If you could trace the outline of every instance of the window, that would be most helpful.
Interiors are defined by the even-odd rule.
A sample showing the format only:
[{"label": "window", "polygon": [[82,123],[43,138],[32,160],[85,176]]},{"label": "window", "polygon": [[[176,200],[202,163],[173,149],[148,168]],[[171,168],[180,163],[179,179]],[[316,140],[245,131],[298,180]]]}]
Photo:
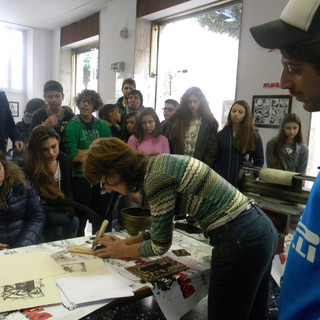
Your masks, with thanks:
[{"label": "window", "polygon": [[7,45],[2,46],[0,52],[0,87],[9,91],[22,91],[24,88],[24,51],[25,31],[10,27],[4,26],[0,26],[0,40]]},{"label": "window", "polygon": [[97,44],[75,49],[73,54],[74,64],[75,94],[80,93],[82,90],[87,89],[98,91],[98,60],[99,54],[98,45]]}]

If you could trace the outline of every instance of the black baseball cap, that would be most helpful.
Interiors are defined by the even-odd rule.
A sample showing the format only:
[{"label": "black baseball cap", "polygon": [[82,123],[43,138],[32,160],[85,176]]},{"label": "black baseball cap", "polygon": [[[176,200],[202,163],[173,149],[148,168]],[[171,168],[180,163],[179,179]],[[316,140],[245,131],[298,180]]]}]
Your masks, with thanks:
[{"label": "black baseball cap", "polygon": [[315,36],[320,37],[320,0],[289,0],[289,1],[281,14],[279,20],[275,20],[261,25],[250,28],[250,32],[257,43],[264,48],[273,49],[279,49],[311,38]]}]

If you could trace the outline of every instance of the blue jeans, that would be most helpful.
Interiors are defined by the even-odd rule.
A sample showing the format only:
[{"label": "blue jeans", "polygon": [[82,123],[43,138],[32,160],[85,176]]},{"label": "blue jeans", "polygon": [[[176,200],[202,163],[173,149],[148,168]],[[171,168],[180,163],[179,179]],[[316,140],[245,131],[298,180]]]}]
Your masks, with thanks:
[{"label": "blue jeans", "polygon": [[210,243],[213,247],[212,251],[211,276],[208,298],[208,319],[217,320],[233,320],[237,319],[241,320],[252,319],[262,320],[267,319],[267,302],[268,296],[269,276],[273,257],[276,251],[278,239],[278,233],[270,219],[265,214],[256,204],[250,209],[242,213],[233,220],[224,225],[213,230],[209,233],[210,239]]}]

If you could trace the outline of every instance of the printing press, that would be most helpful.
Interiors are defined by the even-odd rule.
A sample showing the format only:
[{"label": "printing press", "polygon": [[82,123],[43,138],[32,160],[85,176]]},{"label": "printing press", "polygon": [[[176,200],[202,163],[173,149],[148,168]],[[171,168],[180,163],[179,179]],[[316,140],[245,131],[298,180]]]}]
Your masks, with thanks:
[{"label": "printing press", "polygon": [[[305,181],[314,181],[315,177],[303,175],[299,173],[267,168],[265,169],[254,168],[242,166],[241,184],[239,188],[241,192],[254,201],[260,206],[273,222],[279,233],[279,239],[277,253],[283,252],[284,246],[285,236],[294,232],[298,222],[307,202],[310,191],[304,188]],[[253,178],[258,175],[258,179]]]}]

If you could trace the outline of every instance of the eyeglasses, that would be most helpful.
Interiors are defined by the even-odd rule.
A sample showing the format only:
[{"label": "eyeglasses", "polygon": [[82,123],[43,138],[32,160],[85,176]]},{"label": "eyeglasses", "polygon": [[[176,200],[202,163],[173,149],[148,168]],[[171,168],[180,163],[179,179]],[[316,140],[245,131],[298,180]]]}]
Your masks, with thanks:
[{"label": "eyeglasses", "polygon": [[173,112],[175,111],[175,109],[166,107],[165,106],[162,110],[164,111]]},{"label": "eyeglasses", "polygon": [[79,101],[82,103],[87,103],[89,105],[93,106],[94,104],[94,102],[92,100],[84,98],[83,98]]}]

